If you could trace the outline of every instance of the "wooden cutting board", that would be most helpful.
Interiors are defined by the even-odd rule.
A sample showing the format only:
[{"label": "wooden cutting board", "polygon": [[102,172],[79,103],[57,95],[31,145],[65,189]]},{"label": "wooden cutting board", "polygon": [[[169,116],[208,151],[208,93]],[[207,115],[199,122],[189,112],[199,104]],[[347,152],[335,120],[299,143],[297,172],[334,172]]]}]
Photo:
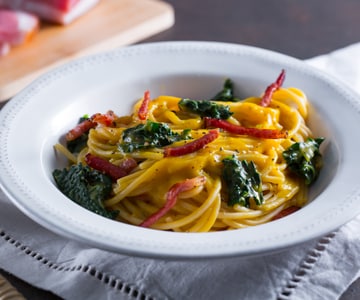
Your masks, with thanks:
[{"label": "wooden cutting board", "polygon": [[8,100],[38,76],[52,68],[70,60],[81,56],[95,53],[134,43],[160,32],[174,25],[174,15],[173,8],[167,3],[157,0],[102,0],[99,4],[85,15],[66,26],[47,24],[43,24],[36,36],[27,44],[12,49],[8,55],[0,58],[0,102]]}]

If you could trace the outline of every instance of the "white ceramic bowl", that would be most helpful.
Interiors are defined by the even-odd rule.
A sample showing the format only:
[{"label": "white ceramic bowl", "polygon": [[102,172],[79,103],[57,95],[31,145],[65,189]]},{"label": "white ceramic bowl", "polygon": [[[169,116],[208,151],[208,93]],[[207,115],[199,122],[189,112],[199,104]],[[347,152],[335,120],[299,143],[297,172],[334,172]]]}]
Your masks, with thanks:
[{"label": "white ceramic bowl", "polygon": [[[67,237],[86,242],[94,246],[122,253],[155,257],[181,258],[220,257],[238,255],[250,255],[283,249],[320,236],[337,228],[357,215],[360,211],[358,170],[360,170],[360,160],[358,154],[360,143],[356,133],[360,125],[360,108],[358,96],[333,78],[314,69],[299,60],[269,51],[241,45],[207,42],[166,42],[133,46],[77,60],[41,76],[10,101],[0,112],[0,182],[7,195],[28,216],[49,229]],[[82,208],[65,197],[55,186],[51,175],[53,170],[64,165],[64,161],[57,160],[52,146],[85,113],[104,112],[111,108],[119,114],[127,114],[135,101],[149,88],[153,97],[162,94],[167,94],[193,98],[205,98],[214,94],[227,76],[236,83],[236,94],[241,97],[261,94],[266,86],[276,78],[282,68],[287,72],[285,86],[297,87],[305,91],[314,108],[310,116],[310,125],[316,135],[325,136],[324,157],[325,164],[320,176],[310,192],[310,202],[302,209],[293,215],[264,225],[238,230],[210,233],[176,233],[146,229],[113,221],[94,214]]]}]

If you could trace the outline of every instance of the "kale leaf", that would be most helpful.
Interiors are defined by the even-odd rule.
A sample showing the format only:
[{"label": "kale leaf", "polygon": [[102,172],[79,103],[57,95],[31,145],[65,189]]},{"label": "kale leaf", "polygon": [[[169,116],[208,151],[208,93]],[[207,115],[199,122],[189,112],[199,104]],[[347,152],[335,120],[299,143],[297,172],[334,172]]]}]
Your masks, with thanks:
[{"label": "kale leaf", "polygon": [[229,106],[218,104],[212,101],[206,100],[197,100],[185,99],[181,99],[178,104],[181,110],[191,112],[199,115],[202,117],[207,117],[219,119],[227,119],[234,113],[230,111],[230,110]]},{"label": "kale leaf", "polygon": [[85,133],[84,133],[79,137],[73,140],[69,141],[67,141],[66,146],[68,150],[72,153],[78,153],[87,145],[88,137],[89,133],[87,132]]},{"label": "kale leaf", "polygon": [[214,97],[211,98],[211,100],[222,101],[229,101],[236,102],[241,100],[235,97],[234,96],[234,91],[233,82],[230,80],[232,79],[227,78],[224,82],[223,89],[217,93]]},{"label": "kale leaf", "polygon": [[309,138],[304,142],[295,143],[284,151],[282,155],[286,161],[290,170],[299,176],[304,178],[307,185],[309,185],[316,180],[319,174],[320,170],[322,166],[322,156],[319,150],[320,145],[325,139],[321,137],[315,139]]},{"label": "kale leaf", "polygon": [[156,147],[163,147],[171,144],[177,141],[183,140],[188,138],[190,130],[185,130],[180,134],[173,132],[167,124],[150,121],[148,121],[144,124],[140,124],[134,127],[129,128],[123,131],[122,138],[122,142],[119,144],[119,148],[124,152],[129,153],[140,149],[144,149]]},{"label": "kale leaf", "polygon": [[250,207],[250,200],[253,199],[257,205],[261,205],[264,202],[262,190],[262,185],[260,175],[257,171],[255,166],[252,161],[248,162],[245,160],[241,161],[234,156],[222,160],[224,166],[222,174],[222,177],[226,185],[227,190],[228,194],[228,205],[232,206],[236,204],[247,207]]},{"label": "kale leaf", "polygon": [[103,201],[109,197],[112,189],[112,182],[111,178],[96,170],[91,169],[89,166],[85,166],[81,164],[73,165],[70,168],[61,170],[57,169],[53,171],[53,176],[55,181],[62,193],[81,206],[95,213],[107,218],[114,219],[118,213],[117,211],[107,211],[103,205]]}]

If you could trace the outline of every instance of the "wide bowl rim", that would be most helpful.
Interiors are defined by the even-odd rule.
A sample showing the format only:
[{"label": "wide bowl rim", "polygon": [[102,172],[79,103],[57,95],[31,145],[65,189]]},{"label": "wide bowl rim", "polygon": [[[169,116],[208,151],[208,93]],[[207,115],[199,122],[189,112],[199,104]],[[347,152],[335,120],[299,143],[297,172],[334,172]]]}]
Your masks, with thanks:
[{"label": "wide bowl rim", "polygon": [[[0,186],[16,206],[28,216],[40,224],[57,233],[92,245],[101,248],[117,252],[139,256],[160,257],[190,259],[194,258],[254,255],[260,253],[278,251],[315,238],[334,230],[357,215],[360,211],[360,205],[354,205],[360,194],[356,185],[344,195],[347,204],[338,209],[333,208],[326,211],[321,218],[298,229],[278,234],[259,235],[259,229],[254,228],[244,229],[244,240],[236,238],[236,232],[218,232],[199,234],[164,232],[148,229],[135,228],[131,225],[117,224],[117,229],[130,232],[117,234],[114,230],[106,229],[110,221],[94,216],[101,229],[98,229],[88,223],[81,222],[63,212],[52,212],[51,207],[44,203],[39,192],[26,185],[23,178],[19,178],[17,174],[19,166],[9,163],[11,154],[6,142],[10,139],[13,131],[12,124],[18,122],[19,115],[28,109],[32,102],[43,89],[51,89],[58,81],[70,76],[81,75],[105,64],[110,64],[114,61],[137,59],[142,56],[161,52],[170,53],[178,58],[185,53],[197,53],[196,55],[207,53],[214,55],[241,55],[250,57],[279,66],[284,65],[308,76],[313,80],[318,80],[337,91],[344,99],[348,105],[354,108],[357,113],[360,111],[359,96],[347,86],[333,77],[314,68],[295,58],[273,51],[245,45],[216,42],[180,41],[176,42],[161,42],[135,45],[78,59],[52,70],[41,76],[25,88],[3,107],[0,113],[0,139],[6,141],[0,148]],[[339,171],[345,179],[349,177],[350,164],[342,165],[346,155],[341,152]],[[289,219],[269,223],[267,232],[286,226]],[[43,204],[39,209],[31,206],[30,201]],[[38,160],[40,166],[43,158],[36,155],[31,158]],[[300,212],[296,219],[303,217],[304,213]]]}]

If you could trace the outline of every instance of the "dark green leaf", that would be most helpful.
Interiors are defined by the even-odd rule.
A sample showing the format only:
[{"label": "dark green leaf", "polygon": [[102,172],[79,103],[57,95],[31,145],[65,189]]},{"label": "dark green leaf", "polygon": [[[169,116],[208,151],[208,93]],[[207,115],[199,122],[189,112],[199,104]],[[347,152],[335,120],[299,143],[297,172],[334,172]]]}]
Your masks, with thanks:
[{"label": "dark green leaf", "polygon": [[222,101],[229,101],[236,102],[241,100],[239,99],[234,97],[234,93],[233,82],[228,78],[227,78],[224,83],[223,88],[222,90],[218,92],[215,96],[211,98],[211,100]]},{"label": "dark green leaf", "polygon": [[173,143],[187,138],[189,134],[190,130],[184,130],[182,134],[177,133],[172,131],[168,125],[164,123],[160,123],[148,121],[144,124],[140,124],[134,127],[129,128],[125,130],[122,135],[122,141],[119,145],[121,150],[128,153],[136,150],[157,147],[163,147],[169,145]]},{"label": "dark green leaf", "polygon": [[88,133],[84,133],[79,137],[74,140],[68,141],[67,140],[66,146],[68,150],[72,153],[78,153],[85,147],[86,147],[88,139]]},{"label": "dark green leaf", "polygon": [[180,100],[178,105],[181,110],[190,112],[196,114],[200,115],[202,117],[207,117],[219,119],[227,119],[234,113],[230,111],[230,110],[229,106],[222,105],[212,101],[204,100],[199,100],[184,99]]},{"label": "dark green leaf", "polygon": [[309,138],[304,142],[295,143],[283,152],[283,156],[287,163],[290,170],[299,176],[305,179],[305,183],[308,185],[315,181],[319,174],[320,170],[322,166],[322,156],[319,150],[320,145],[324,141],[324,137],[313,139]]},{"label": "dark green leaf", "polygon": [[244,160],[240,161],[234,156],[232,157],[223,159],[223,165],[224,165],[222,177],[226,185],[228,196],[228,205],[231,206],[238,204],[242,206],[249,207],[250,205],[250,200],[253,199],[257,205],[261,205],[263,202],[262,185],[260,175],[257,171],[255,166],[252,161],[248,162]]},{"label": "dark green leaf", "polygon": [[58,170],[58,169],[53,172],[53,176],[59,188],[65,195],[78,204],[91,211],[102,216],[113,219],[119,213],[114,211],[108,211],[104,208],[103,203],[110,195],[112,188],[112,179],[98,171],[94,170],[87,166],[83,166],[81,163],[76,165],[72,165],[69,169]]}]

